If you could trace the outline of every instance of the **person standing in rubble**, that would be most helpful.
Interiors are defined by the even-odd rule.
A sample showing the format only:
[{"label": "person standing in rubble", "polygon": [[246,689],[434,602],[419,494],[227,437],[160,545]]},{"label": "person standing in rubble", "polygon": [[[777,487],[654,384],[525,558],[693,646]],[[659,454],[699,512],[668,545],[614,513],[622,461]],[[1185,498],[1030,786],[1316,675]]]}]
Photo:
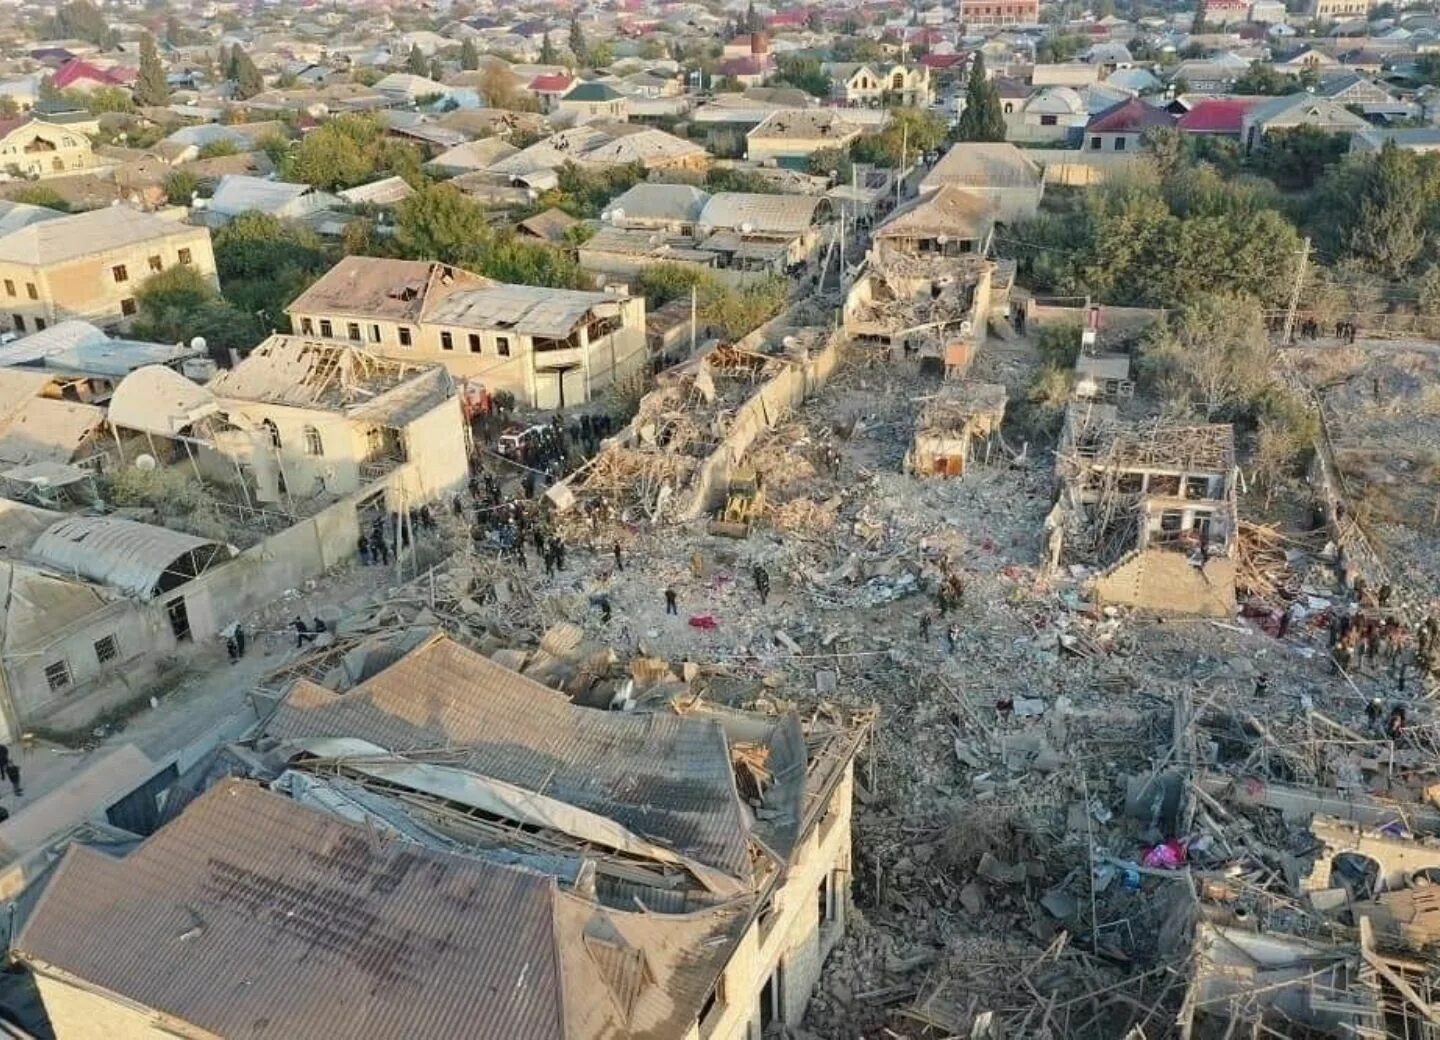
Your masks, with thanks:
[{"label": "person standing in rubble", "polygon": [[666,610],[666,615],[678,615],[677,593],[673,587],[667,587],[664,591]]},{"label": "person standing in rubble", "polygon": [[1387,738],[1393,742],[1397,742],[1403,737],[1407,720],[1407,713],[1405,707],[1401,704],[1395,704],[1386,720],[1385,729]]},{"label": "person standing in rubble", "polygon": [[752,572],[754,583],[762,605],[767,604],[770,587],[770,580],[767,569],[761,564],[756,563]]},{"label": "person standing in rubble", "polygon": [[11,783],[14,795],[18,797],[23,796],[23,790],[21,786],[21,776],[19,767],[10,758],[8,746],[0,743],[0,770]]}]

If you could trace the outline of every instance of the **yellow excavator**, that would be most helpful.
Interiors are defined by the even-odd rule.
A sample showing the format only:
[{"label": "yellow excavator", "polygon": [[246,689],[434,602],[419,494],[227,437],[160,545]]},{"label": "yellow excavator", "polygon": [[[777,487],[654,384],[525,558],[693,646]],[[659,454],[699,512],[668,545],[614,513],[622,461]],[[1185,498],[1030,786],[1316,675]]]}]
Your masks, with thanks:
[{"label": "yellow excavator", "polygon": [[707,529],[709,534],[733,538],[747,538],[764,507],[764,491],[761,477],[755,470],[746,468],[734,471],[730,480],[725,504],[719,515],[710,521]]}]

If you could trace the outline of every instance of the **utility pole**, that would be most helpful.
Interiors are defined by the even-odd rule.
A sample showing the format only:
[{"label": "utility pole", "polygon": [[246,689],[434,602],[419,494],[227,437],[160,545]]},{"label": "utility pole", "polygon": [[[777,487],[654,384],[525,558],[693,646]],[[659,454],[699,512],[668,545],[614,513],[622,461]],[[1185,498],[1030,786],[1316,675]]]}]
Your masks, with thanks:
[{"label": "utility pole", "polygon": [[692,285],[690,296],[690,357],[694,357],[696,351],[697,329],[697,287]]},{"label": "utility pole", "polygon": [[906,168],[906,155],[908,148],[908,123],[902,126],[902,146],[899,166],[897,170],[896,193],[896,208],[901,204],[902,196],[902,190],[905,178]]},{"label": "utility pole", "polygon": [[1301,248],[1294,282],[1286,314],[1282,345],[1287,345],[1292,342],[1299,303],[1307,270],[1312,240],[1307,236],[1304,240]]}]

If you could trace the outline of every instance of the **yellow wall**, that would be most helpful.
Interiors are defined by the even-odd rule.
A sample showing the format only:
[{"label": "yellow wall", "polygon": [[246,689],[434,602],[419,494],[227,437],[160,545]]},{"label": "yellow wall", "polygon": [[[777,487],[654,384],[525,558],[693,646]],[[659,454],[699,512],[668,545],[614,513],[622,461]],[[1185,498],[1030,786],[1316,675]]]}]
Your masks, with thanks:
[{"label": "yellow wall", "polygon": [[[50,325],[75,317],[104,325],[117,325],[126,320],[121,301],[134,300],[140,287],[154,271],[150,262],[156,257],[162,270],[180,265],[180,249],[190,250],[190,264],[217,287],[218,283],[209,233],[206,229],[176,223],[173,232],[163,238],[104,251],[44,268],[0,261],[0,325],[19,330],[15,315],[23,317],[25,332],[35,331],[37,317]],[[116,281],[114,267],[124,265],[126,280]],[[31,299],[30,286],[34,286],[35,299]]]},{"label": "yellow wall", "polygon": [[61,175],[89,168],[96,164],[89,139],[78,129],[32,120],[0,139],[0,168],[15,175],[44,177]]},{"label": "yellow wall", "polygon": [[196,1029],[163,1028],[164,1017],[157,1013],[130,1006],[37,972],[35,978],[57,1040],[173,1040],[178,1036],[201,1038],[212,1036],[207,1032]]}]

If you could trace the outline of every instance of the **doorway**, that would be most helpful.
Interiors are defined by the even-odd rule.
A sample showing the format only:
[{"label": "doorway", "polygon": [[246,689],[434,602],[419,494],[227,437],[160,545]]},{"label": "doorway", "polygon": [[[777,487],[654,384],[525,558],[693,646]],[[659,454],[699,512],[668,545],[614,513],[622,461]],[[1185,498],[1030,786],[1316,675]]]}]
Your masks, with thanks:
[{"label": "doorway", "polygon": [[192,636],[185,598],[181,596],[168,601],[165,605],[168,618],[175,638],[179,641],[190,640]]}]

